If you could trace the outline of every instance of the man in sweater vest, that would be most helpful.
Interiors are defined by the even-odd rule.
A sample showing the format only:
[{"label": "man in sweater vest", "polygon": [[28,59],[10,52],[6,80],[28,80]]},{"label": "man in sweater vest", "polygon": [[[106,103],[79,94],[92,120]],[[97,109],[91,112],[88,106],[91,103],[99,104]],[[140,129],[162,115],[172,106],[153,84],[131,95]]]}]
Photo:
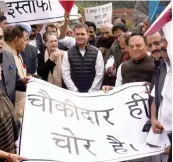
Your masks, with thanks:
[{"label": "man in sweater vest", "polygon": [[103,58],[101,53],[97,48],[93,46],[88,44],[88,37],[89,39],[88,31],[88,27],[84,24],[79,24],[74,27],[74,34],[76,41],[76,45],[68,49],[68,50],[64,55],[62,66],[62,75],[64,82],[66,85],[68,90],[74,91],[77,92],[91,92],[100,90],[102,83],[104,71],[104,63]]},{"label": "man in sweater vest", "polygon": [[[115,86],[119,86],[126,83],[137,82],[141,82],[145,81],[146,82],[150,82],[152,81],[152,77],[154,70],[154,62],[152,58],[153,57],[148,56],[147,53],[147,48],[145,39],[142,34],[136,33],[132,33],[130,39],[129,37],[128,43],[130,58],[129,60],[122,63],[119,67],[117,73],[117,78]],[[104,86],[102,90],[106,92],[112,89],[113,87],[108,86]]]}]

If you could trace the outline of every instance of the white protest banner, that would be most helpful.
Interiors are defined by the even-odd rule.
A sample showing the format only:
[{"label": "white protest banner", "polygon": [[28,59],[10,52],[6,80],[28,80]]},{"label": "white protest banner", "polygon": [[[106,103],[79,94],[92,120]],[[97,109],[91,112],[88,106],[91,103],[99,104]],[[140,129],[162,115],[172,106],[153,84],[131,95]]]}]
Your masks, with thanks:
[{"label": "white protest banner", "polygon": [[[84,94],[68,91],[37,79],[32,79],[28,85],[27,90],[26,104],[24,113],[23,122],[20,145],[20,155],[28,158],[32,161],[42,161],[81,162],[85,161],[87,162],[122,161],[140,158],[158,154],[164,151],[165,145],[164,140],[160,141],[159,147],[151,147],[146,144],[146,138],[148,133],[143,131],[144,126],[148,120],[148,95],[146,92],[146,87],[142,85],[144,83],[133,83],[124,85],[113,90],[107,93],[100,92]],[[151,162],[148,159],[147,162]]]},{"label": "white protest banner", "polygon": [[[34,24],[46,23],[51,22],[60,21],[64,20],[64,10],[58,0],[29,0],[25,1],[21,0],[5,0],[9,10],[9,12],[5,14],[6,17],[9,24],[23,23],[26,22],[31,25]],[[78,19],[78,8],[74,5],[70,13],[70,19]]]},{"label": "white protest banner", "polygon": [[110,3],[103,5],[94,7],[86,8],[84,9],[85,13],[85,20],[88,21],[93,22],[95,23],[97,28],[98,28],[103,24],[107,23],[111,23],[112,21],[112,3]]}]

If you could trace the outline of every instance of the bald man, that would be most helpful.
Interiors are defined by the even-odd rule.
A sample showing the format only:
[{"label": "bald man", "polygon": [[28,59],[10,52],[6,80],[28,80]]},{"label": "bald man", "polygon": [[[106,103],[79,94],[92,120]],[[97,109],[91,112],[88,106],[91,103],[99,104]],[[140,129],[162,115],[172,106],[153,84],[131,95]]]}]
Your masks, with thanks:
[{"label": "bald man", "polygon": [[101,35],[100,39],[98,41],[97,47],[99,48],[102,53],[104,59],[105,67],[105,72],[104,76],[103,85],[114,85],[115,83],[115,72],[116,72],[114,64],[115,63],[114,58],[112,55],[113,54],[111,49],[110,48],[112,45],[114,41],[114,38],[112,33],[112,29],[113,25],[108,23],[101,25],[100,29]]},{"label": "bald man", "polygon": [[114,38],[112,33],[112,29],[113,25],[111,24],[107,24],[109,23],[101,25],[101,27],[99,28],[101,35],[102,35],[98,41],[97,47],[101,50],[102,54],[104,53],[106,49],[109,49],[112,45],[113,41],[114,43]]},{"label": "bald man", "polygon": [[113,37],[112,30],[113,25],[108,23],[101,25],[100,30],[100,31],[102,35],[102,36],[106,38]]}]

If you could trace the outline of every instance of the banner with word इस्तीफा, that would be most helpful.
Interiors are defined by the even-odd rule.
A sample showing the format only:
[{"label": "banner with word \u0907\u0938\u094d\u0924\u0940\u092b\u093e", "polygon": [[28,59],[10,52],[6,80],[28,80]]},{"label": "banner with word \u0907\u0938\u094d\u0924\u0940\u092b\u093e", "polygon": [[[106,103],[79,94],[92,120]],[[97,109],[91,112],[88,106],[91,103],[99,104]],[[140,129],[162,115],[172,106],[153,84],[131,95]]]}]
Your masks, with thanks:
[{"label": "banner with word \u0907\u0938\u094d\u0924\u0940\u092b\u093e", "polygon": [[[36,24],[41,24],[51,22],[59,21],[63,21],[64,19],[64,14],[65,12],[58,0],[29,0],[25,1],[19,0],[5,0],[6,4],[8,8],[8,11],[5,15],[9,24],[26,23],[31,24],[29,25]],[[77,6],[73,5],[72,9],[70,13],[70,19],[78,19],[78,10]]]}]

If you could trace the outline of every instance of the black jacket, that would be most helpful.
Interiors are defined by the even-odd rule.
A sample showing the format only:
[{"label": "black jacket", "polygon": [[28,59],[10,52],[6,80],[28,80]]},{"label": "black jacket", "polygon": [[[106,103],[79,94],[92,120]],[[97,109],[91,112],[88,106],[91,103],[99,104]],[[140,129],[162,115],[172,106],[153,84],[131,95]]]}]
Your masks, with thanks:
[{"label": "black jacket", "polygon": [[38,62],[37,73],[43,80],[47,81],[48,75],[51,70],[53,72],[54,67],[56,64],[49,59],[48,59],[45,63],[44,58],[45,53],[41,53],[37,55]]}]

